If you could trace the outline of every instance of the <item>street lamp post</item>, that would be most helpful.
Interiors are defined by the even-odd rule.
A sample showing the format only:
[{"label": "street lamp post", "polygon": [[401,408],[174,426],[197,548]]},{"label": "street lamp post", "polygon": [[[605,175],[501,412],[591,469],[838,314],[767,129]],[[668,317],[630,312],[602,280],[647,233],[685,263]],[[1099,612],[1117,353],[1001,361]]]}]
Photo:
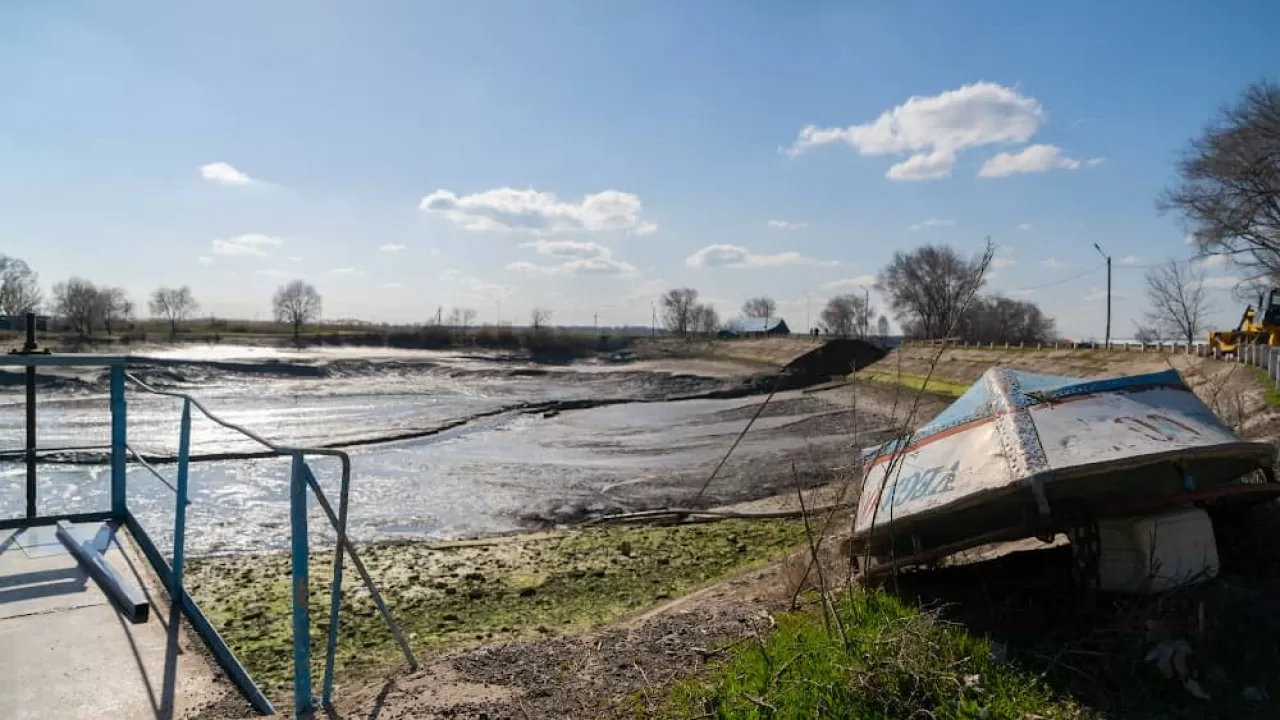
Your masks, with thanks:
[{"label": "street lamp post", "polygon": [[1098,243],[1094,242],[1093,246],[1104,258],[1106,262],[1107,276],[1106,324],[1105,335],[1105,342],[1104,347],[1110,350],[1111,328],[1111,312],[1112,260],[1111,256],[1104,252]]}]

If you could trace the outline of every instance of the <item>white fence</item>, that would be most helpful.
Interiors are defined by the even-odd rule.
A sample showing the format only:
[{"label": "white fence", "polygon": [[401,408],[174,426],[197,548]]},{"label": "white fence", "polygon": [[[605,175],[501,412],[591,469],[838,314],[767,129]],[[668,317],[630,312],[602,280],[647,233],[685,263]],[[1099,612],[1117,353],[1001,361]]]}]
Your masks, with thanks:
[{"label": "white fence", "polygon": [[950,341],[930,341],[906,340],[902,345],[913,347],[937,347],[941,345],[958,349],[1051,350],[1100,350],[1107,349],[1114,352],[1123,352],[1184,354],[1249,365],[1265,371],[1269,379],[1276,383],[1276,388],[1280,391],[1280,347],[1273,348],[1267,345],[1240,345],[1235,356],[1223,356],[1219,351],[1211,349],[1205,342],[1181,343],[1144,343],[1124,341],[1113,341],[1105,349],[1102,343],[1060,342],[1031,345],[1003,343],[999,344],[966,343]]}]

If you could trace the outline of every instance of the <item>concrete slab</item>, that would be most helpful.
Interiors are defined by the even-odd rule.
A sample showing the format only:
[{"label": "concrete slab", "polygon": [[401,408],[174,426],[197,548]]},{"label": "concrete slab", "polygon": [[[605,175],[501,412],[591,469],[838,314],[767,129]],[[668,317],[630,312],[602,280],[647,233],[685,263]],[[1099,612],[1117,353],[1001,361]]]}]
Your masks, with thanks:
[{"label": "concrete slab", "polygon": [[108,599],[94,587],[88,575],[69,554],[39,558],[29,558],[23,553],[5,553],[0,556],[0,619],[45,613],[104,603]]},{"label": "concrete slab", "polygon": [[112,541],[105,554],[110,563],[147,593],[155,609],[149,622],[135,625],[125,620],[70,554],[31,558],[20,552],[0,552],[0,687],[0,716],[21,720],[52,718],[182,718],[236,692],[210,662],[199,641],[184,623],[175,623],[166,596],[140,556],[122,534]]},{"label": "concrete slab", "polygon": [[[30,558],[36,558],[67,554],[67,549],[56,537],[56,526],[38,526],[14,531],[12,539]],[[105,522],[72,524],[72,534],[81,541],[91,541],[100,552],[106,550],[111,538],[111,529]]]}]

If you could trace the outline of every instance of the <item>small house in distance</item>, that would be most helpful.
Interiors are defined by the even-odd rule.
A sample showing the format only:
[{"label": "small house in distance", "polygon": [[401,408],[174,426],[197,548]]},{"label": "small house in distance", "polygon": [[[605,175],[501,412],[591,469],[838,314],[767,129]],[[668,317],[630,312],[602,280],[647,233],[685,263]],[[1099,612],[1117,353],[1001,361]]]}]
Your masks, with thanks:
[{"label": "small house in distance", "polygon": [[726,322],[720,333],[720,337],[759,337],[781,335],[787,335],[791,332],[784,319],[779,317],[764,318],[756,317],[739,317]]}]

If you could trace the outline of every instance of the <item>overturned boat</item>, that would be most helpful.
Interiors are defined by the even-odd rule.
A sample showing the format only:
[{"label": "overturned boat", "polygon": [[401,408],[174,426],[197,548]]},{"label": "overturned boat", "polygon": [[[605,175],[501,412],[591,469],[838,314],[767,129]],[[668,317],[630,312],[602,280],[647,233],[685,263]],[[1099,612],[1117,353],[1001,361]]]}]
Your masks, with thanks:
[{"label": "overturned boat", "polygon": [[991,369],[942,414],[909,436],[863,451],[864,482],[854,525],[854,548],[894,565],[919,563],[987,543],[1033,537],[1050,538],[1101,518],[1156,511],[1233,496],[1280,494],[1272,469],[1276,451],[1271,444],[1243,441],[1196,396],[1175,371],[1096,380],[1037,374],[1001,366]]}]

